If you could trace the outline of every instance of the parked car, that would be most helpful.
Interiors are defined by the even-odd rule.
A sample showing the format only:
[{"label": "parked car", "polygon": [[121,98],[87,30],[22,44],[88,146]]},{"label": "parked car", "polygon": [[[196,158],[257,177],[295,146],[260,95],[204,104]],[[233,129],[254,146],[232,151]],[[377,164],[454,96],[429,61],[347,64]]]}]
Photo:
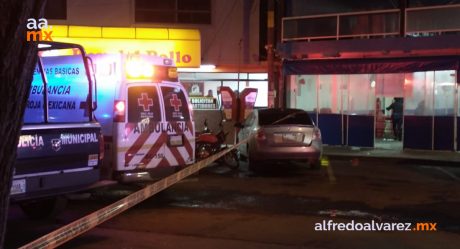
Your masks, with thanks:
[{"label": "parked car", "polygon": [[308,162],[312,168],[319,168],[322,151],[322,143],[320,130],[311,119],[306,111],[295,109],[255,109],[247,118],[242,125],[238,137],[241,142],[244,139],[249,138],[248,142],[243,144],[239,147],[239,151],[243,157],[247,157],[250,169],[256,171],[262,167],[268,162],[279,161],[288,161],[292,160]]}]

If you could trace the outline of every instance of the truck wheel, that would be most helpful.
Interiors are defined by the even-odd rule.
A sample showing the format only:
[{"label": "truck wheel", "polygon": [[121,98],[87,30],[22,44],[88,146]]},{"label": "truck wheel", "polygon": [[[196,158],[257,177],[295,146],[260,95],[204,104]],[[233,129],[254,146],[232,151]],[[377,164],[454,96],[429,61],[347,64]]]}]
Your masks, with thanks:
[{"label": "truck wheel", "polygon": [[25,201],[20,203],[20,206],[23,212],[31,219],[42,219],[51,218],[56,216],[64,210],[67,205],[67,199],[63,196],[58,196],[56,197],[52,197],[44,199]]}]

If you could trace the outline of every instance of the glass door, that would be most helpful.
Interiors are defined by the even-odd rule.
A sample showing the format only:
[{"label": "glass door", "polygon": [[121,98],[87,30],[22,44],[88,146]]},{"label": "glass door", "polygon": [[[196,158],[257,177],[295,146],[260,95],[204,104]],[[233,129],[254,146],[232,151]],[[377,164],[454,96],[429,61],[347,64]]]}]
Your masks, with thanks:
[{"label": "glass door", "polygon": [[342,119],[343,111],[342,112],[343,104],[342,98],[343,94],[343,86],[342,77],[339,75],[317,75],[318,89],[318,124],[322,134],[323,143],[330,145],[343,145],[343,117]]},{"label": "glass door", "polygon": [[404,111],[403,113],[404,99],[404,74],[398,73],[394,74],[381,74],[371,75],[372,82],[374,80],[376,99],[375,124],[376,124],[375,135],[375,148],[398,150],[402,150],[402,140],[404,131],[403,126],[403,119]]},{"label": "glass door", "polygon": [[434,73],[432,72],[421,72],[407,73],[405,74],[404,85],[405,102],[404,111],[404,133],[403,144],[404,148],[415,149],[432,150],[433,146],[433,127],[434,125],[433,114],[434,96],[433,98],[434,88]]},{"label": "glass door", "polygon": [[376,101],[375,96],[375,84],[372,83],[371,75],[367,74],[359,74],[355,75],[348,75],[348,94],[347,123],[347,143],[349,146],[366,147],[374,147],[375,116],[375,105]]},{"label": "glass door", "polygon": [[[457,110],[456,115],[455,132],[456,130],[455,138],[456,136],[456,143],[454,146],[458,152],[459,150],[460,152],[460,96],[459,91],[460,89],[459,82],[456,82],[456,86],[457,88],[456,95],[456,100],[455,105]],[[459,75],[458,76],[456,72],[455,77],[455,82],[458,79]]]},{"label": "glass door", "polygon": [[454,150],[455,130],[455,100],[455,91],[456,87],[455,78],[455,71],[451,70],[444,71],[434,71],[434,116],[433,147],[434,150],[446,150],[450,151]]}]

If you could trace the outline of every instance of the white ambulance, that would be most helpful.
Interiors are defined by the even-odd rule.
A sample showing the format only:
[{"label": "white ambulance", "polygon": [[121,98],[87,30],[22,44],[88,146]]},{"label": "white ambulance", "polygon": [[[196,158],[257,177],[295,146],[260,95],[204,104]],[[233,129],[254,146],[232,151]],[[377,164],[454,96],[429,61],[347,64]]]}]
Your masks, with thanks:
[{"label": "white ambulance", "polygon": [[96,117],[101,124],[106,144],[106,161],[105,165],[111,168],[108,178],[114,178],[124,182],[154,179],[159,169],[173,169],[194,163],[195,137],[195,130],[193,118],[193,111],[186,91],[178,80],[177,69],[172,60],[156,56],[136,55],[120,55],[91,55],[98,86],[98,106],[95,113]]}]

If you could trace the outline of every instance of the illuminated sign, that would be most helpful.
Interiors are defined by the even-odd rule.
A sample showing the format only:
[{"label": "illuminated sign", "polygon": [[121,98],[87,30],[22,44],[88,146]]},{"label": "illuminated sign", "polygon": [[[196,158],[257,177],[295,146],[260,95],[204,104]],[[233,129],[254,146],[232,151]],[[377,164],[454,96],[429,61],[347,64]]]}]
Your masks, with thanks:
[{"label": "illuminated sign", "polygon": [[192,103],[194,111],[195,110],[217,109],[217,107],[216,98],[212,97],[199,97],[191,96],[190,98],[190,102]]},{"label": "illuminated sign", "polygon": [[200,34],[198,30],[188,29],[134,28],[121,28],[70,26],[53,25],[53,41],[74,43],[82,45],[88,54],[112,54],[116,53],[129,54],[140,54],[155,55],[170,59],[175,63],[177,67],[199,67],[201,63],[201,47]]}]

